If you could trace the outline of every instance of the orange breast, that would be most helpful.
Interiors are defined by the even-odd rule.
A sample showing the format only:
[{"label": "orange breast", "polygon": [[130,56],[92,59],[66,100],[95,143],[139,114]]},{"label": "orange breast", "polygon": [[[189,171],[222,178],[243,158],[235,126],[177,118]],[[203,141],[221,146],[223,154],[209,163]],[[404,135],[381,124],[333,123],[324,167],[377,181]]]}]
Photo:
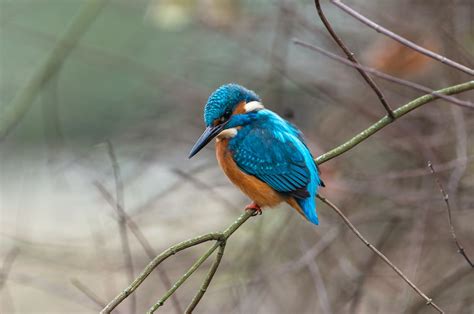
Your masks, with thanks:
[{"label": "orange breast", "polygon": [[284,201],[287,201],[287,197],[273,190],[269,185],[253,176],[247,174],[240,170],[233,159],[231,153],[227,148],[229,139],[222,139],[216,142],[216,154],[219,164],[228,178],[248,196],[252,200],[261,207],[272,207]]}]

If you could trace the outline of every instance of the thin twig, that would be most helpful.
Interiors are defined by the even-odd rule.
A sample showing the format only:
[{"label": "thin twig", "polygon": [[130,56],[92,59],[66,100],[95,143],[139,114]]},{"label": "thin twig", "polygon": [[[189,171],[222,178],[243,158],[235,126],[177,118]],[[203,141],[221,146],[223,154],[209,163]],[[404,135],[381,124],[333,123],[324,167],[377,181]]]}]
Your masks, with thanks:
[{"label": "thin twig", "polygon": [[18,247],[14,247],[7,253],[4,259],[2,267],[0,269],[0,290],[2,290],[8,279],[8,277],[11,271],[13,264],[18,256],[20,252],[20,250]]},{"label": "thin twig", "polygon": [[[124,188],[119,164],[112,144],[110,140],[106,140],[108,154],[112,164],[113,171],[116,190],[115,207],[117,213],[118,219],[119,231],[124,260],[129,282],[133,280],[134,276],[133,261],[129,243],[128,234],[125,216],[124,201]],[[131,299],[130,306],[130,313],[136,313],[136,298],[134,294]]]},{"label": "thin twig", "polygon": [[[150,244],[138,225],[122,208],[122,212],[127,225],[130,230],[142,247],[151,261],[157,254]],[[117,206],[112,196],[108,190],[99,181],[94,181],[94,184],[105,200],[114,208]],[[157,269],[158,275],[166,288],[169,289],[171,286],[171,282],[167,274],[162,268]],[[176,313],[181,313],[183,312],[179,301],[175,294],[171,298]]]},{"label": "thin twig", "polygon": [[[336,34],[323,12],[319,0],[314,0],[317,12],[321,20],[332,37],[337,44],[343,51],[351,62],[355,64],[359,64],[355,56],[346,46],[340,37]],[[361,68],[356,68],[363,78],[376,94],[383,106],[387,112],[388,116],[395,119],[394,113],[390,106],[387,102],[384,95],[373,79]]]},{"label": "thin twig", "polygon": [[207,274],[200,288],[185,311],[186,314],[192,313],[197,305],[200,301],[205,293],[216,272],[221,261],[223,256],[226,243],[226,241],[221,241],[216,257]]},{"label": "thin twig", "polygon": [[363,236],[344,214],[342,212],[339,208],[323,196],[319,195],[317,197],[326,204],[330,207],[342,218],[344,222],[355,235],[371,250],[380,258],[391,268],[418,294],[426,301],[426,304],[431,306],[435,309],[440,313],[444,313],[444,311],[440,308],[428,297],[413,283],[404,275],[402,271],[398,268],[383,254],[375,247],[363,237]]},{"label": "thin twig", "polygon": [[[364,71],[389,81],[394,82],[401,85],[409,87],[418,91],[426,92],[443,99],[454,104],[472,109],[474,109],[474,104],[469,101],[463,101],[456,98],[444,95],[425,86],[402,79],[392,76],[377,70],[373,68],[368,67],[348,61],[345,59],[321,48],[310,44],[305,42],[298,39],[294,39],[293,42],[296,44],[320,53],[330,58],[349,66],[364,70]],[[395,120],[397,117],[395,114],[394,116]]]},{"label": "thin twig", "polygon": [[[448,291],[451,286],[457,285],[463,280],[468,280],[468,282],[472,282],[474,273],[470,268],[463,267],[459,267],[450,271],[450,273],[446,274],[444,278],[439,278],[436,283],[435,286],[430,289],[429,294],[434,298]],[[424,308],[424,304],[420,302],[415,302],[405,313],[418,313]]]},{"label": "thin twig", "polygon": [[[350,304],[351,313],[358,313],[359,306],[364,290],[363,288],[370,271],[374,268],[377,260],[377,255],[373,253],[370,257],[363,272],[357,280],[357,287],[353,296],[352,297],[351,306]],[[396,216],[389,221],[388,226],[384,230],[382,234],[376,244],[376,246],[382,249],[390,237],[397,224],[399,220]]]},{"label": "thin twig", "polygon": [[63,34],[45,60],[37,70],[31,76],[24,87],[19,90],[13,99],[0,116],[0,141],[4,140],[6,136],[10,133],[21,120],[28,111],[38,93],[46,81],[56,72],[80,39],[94,21],[108,0],[87,0],[82,6],[77,15],[73,18]]},{"label": "thin twig", "polygon": [[[349,140],[315,159],[316,163],[320,164],[336,157],[353,148],[373,135],[392,122],[394,121],[386,116],[375,123]],[[428,94],[411,101],[395,110],[394,113],[397,119],[417,108],[438,98],[438,97],[432,94]],[[474,81],[470,81],[468,82],[438,90],[436,93],[447,95],[455,94],[474,89]]]},{"label": "thin twig", "polygon": [[474,76],[474,70],[470,68],[447,58],[432,51],[422,47],[395,33],[377,24],[366,17],[362,15],[339,0],[331,0],[332,3],[344,11],[358,20],[376,31],[385,35],[414,50],[447,65],[459,70],[472,76]]},{"label": "thin twig", "polygon": [[450,206],[448,194],[445,191],[439,179],[431,161],[429,161],[428,166],[435,179],[436,182],[446,204],[447,211],[448,215],[448,220],[452,237],[458,249],[458,251],[465,259],[472,268],[474,268],[474,265],[465,252],[464,248],[463,247],[459,241],[456,235],[454,227],[452,220],[451,208]]},{"label": "thin twig", "polygon": [[98,297],[93,291],[91,291],[89,287],[78,280],[74,278],[70,279],[71,284],[81,292],[87,297],[95,304],[97,305],[99,309],[103,308],[105,306],[106,302],[105,302]]},{"label": "thin twig", "polygon": [[207,259],[218,247],[221,247],[221,243],[226,241],[221,239],[216,241],[211,248],[196,261],[172,287],[165,293],[163,297],[152,306],[147,313],[150,314],[154,313],[159,307],[163,306],[166,300],[189,278]]}]

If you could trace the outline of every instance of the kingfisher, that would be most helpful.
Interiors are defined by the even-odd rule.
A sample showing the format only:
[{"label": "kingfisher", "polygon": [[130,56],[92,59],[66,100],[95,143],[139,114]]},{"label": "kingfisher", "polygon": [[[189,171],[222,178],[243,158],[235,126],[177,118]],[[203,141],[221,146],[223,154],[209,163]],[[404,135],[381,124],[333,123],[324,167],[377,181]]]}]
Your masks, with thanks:
[{"label": "kingfisher", "polygon": [[221,86],[210,95],[204,109],[204,120],[206,128],[190,151],[189,159],[196,154],[216,137],[216,156],[220,166],[230,181],[253,201],[246,206],[246,210],[252,210],[257,214],[262,214],[262,208],[273,207],[283,202],[287,203],[310,222],[319,225],[315,199],[319,188],[325,185],[320,178],[318,167],[310,151],[305,143],[302,132],[292,124],[284,119],[274,112],[264,107],[260,98],[256,93],[240,85],[231,83]]}]

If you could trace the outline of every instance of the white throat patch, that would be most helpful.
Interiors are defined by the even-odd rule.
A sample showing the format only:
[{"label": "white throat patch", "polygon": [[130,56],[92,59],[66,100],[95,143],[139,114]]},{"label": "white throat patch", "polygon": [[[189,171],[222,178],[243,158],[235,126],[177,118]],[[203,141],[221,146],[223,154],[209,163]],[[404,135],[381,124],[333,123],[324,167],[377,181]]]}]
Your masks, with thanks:
[{"label": "white throat patch", "polygon": [[244,107],[245,111],[248,112],[254,111],[256,110],[263,109],[264,107],[261,102],[256,101],[252,101],[250,102],[245,104]]},{"label": "white throat patch", "polygon": [[238,132],[237,128],[229,128],[224,130],[217,135],[217,141],[228,138],[232,138],[236,136]]}]

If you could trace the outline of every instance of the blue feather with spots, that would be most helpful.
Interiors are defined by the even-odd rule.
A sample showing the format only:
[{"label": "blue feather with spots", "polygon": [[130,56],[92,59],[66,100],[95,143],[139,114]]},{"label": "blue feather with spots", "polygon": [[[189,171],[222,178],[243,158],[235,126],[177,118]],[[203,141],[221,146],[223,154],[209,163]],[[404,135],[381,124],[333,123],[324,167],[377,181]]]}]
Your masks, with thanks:
[{"label": "blue feather with spots", "polygon": [[315,199],[319,186],[322,185],[317,167],[309,150],[304,142],[301,132],[294,126],[271,111],[265,109],[256,112],[232,116],[227,127],[243,126],[238,132],[236,136],[229,141],[229,148],[238,167],[246,173],[254,176],[270,185],[276,191],[294,197],[307,219],[313,223],[318,224]]}]

